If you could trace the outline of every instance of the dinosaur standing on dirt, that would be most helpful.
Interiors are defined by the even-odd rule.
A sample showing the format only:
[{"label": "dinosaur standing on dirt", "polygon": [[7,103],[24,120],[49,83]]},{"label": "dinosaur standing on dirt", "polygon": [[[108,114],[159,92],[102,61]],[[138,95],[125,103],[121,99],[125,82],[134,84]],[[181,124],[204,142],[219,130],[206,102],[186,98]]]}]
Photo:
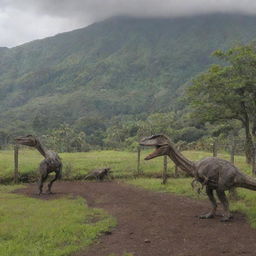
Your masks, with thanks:
[{"label": "dinosaur standing on dirt", "polygon": [[170,140],[165,135],[153,135],[153,136],[144,138],[140,141],[140,145],[145,146],[153,146],[157,149],[145,158],[146,161],[159,156],[168,155],[176,165],[190,176],[195,178],[195,181],[199,181],[204,186],[206,186],[206,192],[210,201],[211,201],[212,207],[211,211],[205,215],[201,215],[200,218],[205,219],[213,218],[216,214],[217,204],[213,192],[215,190],[219,199],[223,206],[224,211],[224,215],[221,221],[229,221],[232,217],[231,212],[230,214],[228,200],[225,194],[225,190],[229,190],[238,187],[246,188],[252,190],[256,190],[256,180],[244,174],[236,167],[228,161],[214,157],[208,157],[197,162],[193,162],[184,157],[174,146]]},{"label": "dinosaur standing on dirt", "polygon": [[49,150],[45,150],[38,139],[34,136],[32,135],[28,135],[23,137],[19,137],[15,139],[16,143],[19,144],[28,146],[36,148],[44,157],[45,159],[40,163],[39,168],[39,174],[40,174],[38,186],[39,192],[39,196],[42,192],[43,186],[44,181],[46,180],[50,172],[55,172],[55,176],[50,182],[48,185],[48,189],[47,192],[52,194],[51,189],[52,185],[54,181],[61,178],[62,170],[62,163],[60,158],[57,153]]},{"label": "dinosaur standing on dirt", "polygon": [[112,168],[102,168],[104,169],[96,170],[92,171],[90,174],[85,177],[85,179],[96,178],[94,179],[99,180],[102,181],[106,176],[109,180],[110,178],[110,171],[111,173],[110,169]]}]

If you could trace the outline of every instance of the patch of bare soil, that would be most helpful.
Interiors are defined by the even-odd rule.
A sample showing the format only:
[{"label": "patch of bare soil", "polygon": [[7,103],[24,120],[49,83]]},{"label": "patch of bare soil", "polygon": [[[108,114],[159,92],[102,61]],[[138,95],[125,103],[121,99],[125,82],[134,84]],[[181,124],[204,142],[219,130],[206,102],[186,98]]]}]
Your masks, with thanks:
[{"label": "patch of bare soil", "polygon": [[[90,207],[102,208],[117,219],[118,223],[117,227],[109,233],[104,235],[100,238],[99,242],[93,245],[87,250],[76,253],[75,256],[107,256],[112,253],[114,253],[119,256],[126,252],[132,253],[136,256],[216,256],[223,255],[227,256],[246,255],[256,256],[256,230],[251,229],[243,215],[239,213],[234,213],[234,220],[228,223],[221,223],[219,218],[208,220],[200,220],[195,216],[208,212],[211,204],[206,201],[199,201],[184,197],[162,193],[148,191],[118,182],[56,182],[53,186],[54,195],[41,195],[40,199],[54,199],[68,194],[74,196],[78,195],[84,197],[87,201]],[[39,197],[35,194],[37,190],[34,184],[18,191],[28,196]]]}]

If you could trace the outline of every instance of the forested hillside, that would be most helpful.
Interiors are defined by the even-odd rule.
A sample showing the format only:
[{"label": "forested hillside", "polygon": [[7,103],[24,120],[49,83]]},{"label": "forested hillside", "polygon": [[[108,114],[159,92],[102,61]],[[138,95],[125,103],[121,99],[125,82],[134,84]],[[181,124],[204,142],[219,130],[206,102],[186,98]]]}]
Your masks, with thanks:
[{"label": "forested hillside", "polygon": [[[175,106],[178,89],[198,73],[207,69],[216,59],[210,56],[215,49],[226,49],[239,43],[243,43],[256,39],[256,17],[252,16],[230,15],[213,15],[166,19],[146,19],[119,17],[113,18],[97,23],[85,28],[57,35],[53,37],[35,41],[13,48],[0,48],[0,139],[2,144],[10,136],[22,133],[46,134],[51,130],[59,127],[62,123],[66,123],[89,136],[97,135],[103,140],[103,134],[109,127],[113,126],[120,116],[138,120],[146,118],[150,113],[171,111]],[[102,144],[98,140],[91,143]]]}]

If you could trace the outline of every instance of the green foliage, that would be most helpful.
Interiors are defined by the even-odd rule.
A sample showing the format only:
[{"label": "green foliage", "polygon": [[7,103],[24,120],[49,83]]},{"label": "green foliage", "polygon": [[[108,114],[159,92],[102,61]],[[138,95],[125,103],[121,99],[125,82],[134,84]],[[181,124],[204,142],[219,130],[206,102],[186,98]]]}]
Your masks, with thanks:
[{"label": "green foliage", "polygon": [[86,142],[86,136],[84,132],[78,132],[73,129],[70,125],[66,124],[62,124],[58,129],[55,129],[51,131],[49,135],[45,136],[44,137],[47,147],[49,147],[53,149],[58,152],[72,152],[76,151],[80,152],[82,151],[84,152],[89,150],[89,146]]},{"label": "green foliage", "polygon": [[[55,129],[59,129],[60,124],[67,123],[77,130],[85,132],[87,143],[103,147],[105,141],[114,145],[119,145],[118,138],[122,139],[121,144],[125,144],[127,137],[119,130],[120,125],[116,124],[116,117],[128,116],[133,118],[133,122],[138,121],[137,116],[142,120],[146,120],[148,115],[155,113],[170,112],[174,107],[177,97],[182,92],[177,89],[194,76],[208,68],[214,59],[209,56],[211,52],[217,49],[226,49],[232,46],[237,42],[248,42],[256,36],[255,28],[256,22],[255,17],[249,16],[229,15],[224,14],[182,18],[164,19],[115,18],[94,24],[86,28],[58,35],[47,39],[39,40],[17,47],[9,49],[1,49],[0,54],[0,117],[1,121],[0,126],[0,141],[3,146],[15,135],[31,133],[39,135],[46,135]],[[173,135],[173,129],[159,126],[151,128],[159,132],[163,130],[169,135]],[[151,120],[158,121],[162,118],[157,115]],[[195,130],[193,137],[199,136]],[[110,134],[106,134],[107,129]]]},{"label": "green foliage", "polygon": [[[114,219],[102,211],[103,210],[88,208],[83,198],[65,198],[54,200],[40,200],[6,192],[18,188],[13,186],[0,186],[0,194],[5,203],[0,205],[0,211],[1,215],[0,222],[0,254],[3,256],[17,255],[22,256],[28,255],[39,256],[50,255],[54,256],[69,255],[80,249],[87,247],[95,241],[101,233],[107,231],[116,224]],[[95,219],[99,221],[90,221]]]},{"label": "green foliage", "polygon": [[239,120],[245,131],[246,139],[246,155],[249,163],[252,156],[252,149],[253,143],[252,138],[254,133],[254,129],[256,108],[256,55],[255,44],[253,43],[248,45],[235,47],[225,51],[216,51],[215,55],[226,62],[226,66],[214,65],[206,72],[200,75],[192,81],[192,86],[188,88],[188,98],[194,111],[194,114],[199,120],[213,122],[225,122],[232,120]]},{"label": "green foliage", "polygon": [[[110,167],[113,172],[114,177],[118,178],[137,177],[137,152],[125,151],[103,150],[105,151],[97,151],[70,153],[61,153],[60,156],[64,165],[63,170],[64,175],[63,179],[68,179],[72,180],[77,179],[82,179],[92,170],[101,168]],[[25,148],[19,151],[19,167],[20,175],[32,176],[33,180],[37,180],[38,175],[37,170],[39,164],[43,159],[39,152]],[[162,175],[163,165],[163,158],[161,157],[154,159],[154,161],[146,161],[142,160],[153,150],[141,150],[141,162],[140,166],[141,170],[145,176],[154,177],[159,177]],[[0,151],[0,180],[11,180],[13,176],[13,151]],[[208,156],[212,156],[212,152],[194,151],[184,151],[185,156],[192,160],[196,161]],[[251,166],[245,163],[244,157],[240,156],[235,156],[235,164],[242,170],[248,173],[251,173]],[[168,171],[172,176],[174,173],[174,163],[168,158]],[[219,153],[218,156],[225,159],[229,160],[230,156],[226,153]]]},{"label": "green foliage", "polygon": [[235,119],[245,121],[245,114],[252,118],[256,108],[255,101],[256,85],[255,87],[256,63],[256,53],[254,44],[246,46],[243,46],[232,48],[226,52],[218,51],[215,54],[223,59],[231,65],[225,66],[214,65],[206,72],[200,75],[195,79],[193,81],[193,86],[189,87],[188,92],[189,99],[191,100],[192,106],[194,106],[199,118],[207,121],[226,120]]},{"label": "green foliage", "polygon": [[103,116],[97,116],[92,116],[79,118],[76,122],[74,126],[75,127],[77,131],[81,131],[85,133],[86,135],[86,140],[89,144],[103,146],[103,140],[105,137],[106,125]]}]

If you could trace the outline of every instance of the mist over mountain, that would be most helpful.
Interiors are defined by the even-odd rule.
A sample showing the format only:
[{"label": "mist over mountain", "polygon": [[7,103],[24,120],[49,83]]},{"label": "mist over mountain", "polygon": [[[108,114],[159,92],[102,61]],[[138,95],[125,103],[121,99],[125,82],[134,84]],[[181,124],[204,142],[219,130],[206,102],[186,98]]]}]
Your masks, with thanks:
[{"label": "mist over mountain", "polygon": [[168,111],[174,107],[178,89],[200,72],[205,70],[217,60],[210,56],[215,49],[226,49],[240,43],[246,43],[256,38],[256,16],[214,14],[189,17],[171,18],[140,18],[116,17],[93,24],[85,28],[57,35],[53,37],[35,41],[13,48],[0,47],[0,130],[13,134],[32,132],[36,129],[42,133],[49,129],[57,127],[64,122],[74,125],[82,119],[98,118],[108,125],[114,117],[122,115],[137,115],[146,116],[150,113],[161,111]]}]

